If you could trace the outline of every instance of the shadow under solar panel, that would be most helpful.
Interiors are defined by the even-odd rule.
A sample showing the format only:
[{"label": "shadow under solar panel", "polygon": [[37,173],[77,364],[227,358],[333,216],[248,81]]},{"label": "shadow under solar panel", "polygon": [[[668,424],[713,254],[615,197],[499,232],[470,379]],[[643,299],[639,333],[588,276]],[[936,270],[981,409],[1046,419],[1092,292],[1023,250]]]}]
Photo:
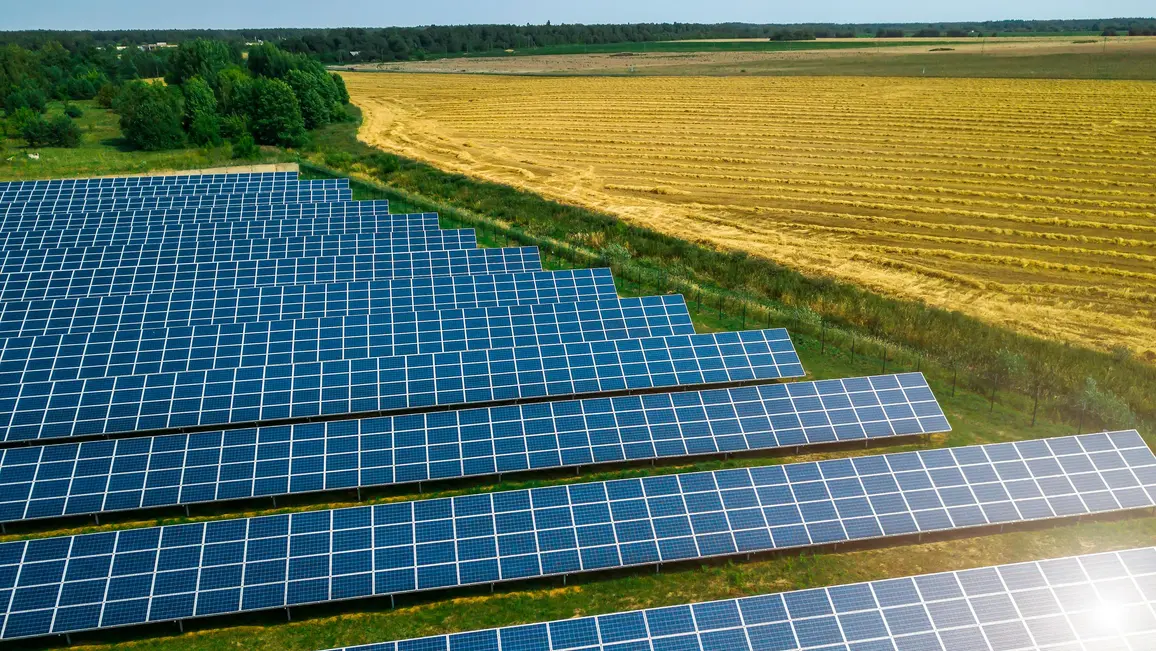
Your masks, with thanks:
[{"label": "shadow under solar panel", "polygon": [[1134,549],[828,587],[618,613],[336,649],[331,651],[674,651],[801,651],[805,649],[872,651],[916,650],[955,651],[1054,651],[1151,649],[1156,632],[1156,547]]},{"label": "shadow under solar panel", "polygon": [[221,289],[273,285],[298,285],[383,280],[402,277],[494,274],[541,270],[541,265],[537,246],[505,249],[470,249],[382,255],[358,255],[228,262],[209,262],[183,265],[171,264],[154,267],[121,267],[53,272],[16,273],[0,275],[0,301],[24,301],[48,298],[75,298],[106,295]]},{"label": "shadow under solar panel", "polygon": [[0,301],[0,336],[35,336],[43,334],[63,334],[133,328],[156,328],[310,318],[326,318],[358,314],[407,312],[616,298],[616,289],[609,268],[511,273],[507,274],[414,277],[382,281],[276,286],[138,294],[32,301]]},{"label": "shadow under solar panel", "polygon": [[0,387],[0,440],[7,443],[57,438],[233,427],[325,417],[334,418],[470,404],[519,401],[671,387],[753,382],[803,376],[803,370],[785,329],[687,335],[353,360],[36,383]]},{"label": "shadow under solar panel", "polygon": [[10,274],[55,272],[73,270],[125,267],[163,267],[169,265],[183,265],[277,259],[356,255],[379,256],[386,259],[397,254],[477,248],[476,234],[472,229],[428,231],[393,231],[382,233],[355,233],[257,240],[253,239],[213,240],[205,242],[185,242],[169,241],[160,246],[153,244],[140,244],[116,246],[94,246],[59,249],[23,249],[0,251],[0,279]]},{"label": "shadow under solar panel", "polygon": [[387,485],[616,462],[874,440],[950,431],[950,426],[921,373],[564,401],[237,430],[0,449],[0,522]]},{"label": "shadow under solar panel", "polygon": [[1156,484],[1156,458],[1134,431],[769,466],[577,484],[371,506],[0,543],[0,579],[14,594],[2,612],[6,639],[436,589],[865,540],[1153,507]]}]

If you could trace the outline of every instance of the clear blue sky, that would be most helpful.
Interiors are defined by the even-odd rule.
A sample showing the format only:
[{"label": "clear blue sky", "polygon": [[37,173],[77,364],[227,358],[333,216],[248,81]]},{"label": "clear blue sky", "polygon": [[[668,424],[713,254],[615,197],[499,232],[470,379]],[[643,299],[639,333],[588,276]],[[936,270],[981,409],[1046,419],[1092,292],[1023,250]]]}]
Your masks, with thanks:
[{"label": "clear blue sky", "polygon": [[538,0],[21,0],[0,0],[0,30],[41,29],[95,29],[375,26],[488,23],[540,24],[549,20],[556,23],[719,22],[778,23],[813,22],[934,22],[1001,19],[1096,18],[1150,16],[1156,13],[1156,4],[1149,0],[972,0],[944,3],[915,0],[572,0],[557,2]]}]

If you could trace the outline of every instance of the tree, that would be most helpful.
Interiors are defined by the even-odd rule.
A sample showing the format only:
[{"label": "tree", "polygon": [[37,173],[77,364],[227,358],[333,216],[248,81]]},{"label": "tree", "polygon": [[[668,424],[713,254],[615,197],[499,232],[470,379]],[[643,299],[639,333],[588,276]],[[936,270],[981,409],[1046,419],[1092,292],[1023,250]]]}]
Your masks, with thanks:
[{"label": "tree", "polygon": [[343,79],[338,73],[330,73],[333,81],[336,92],[336,100],[343,104],[348,104],[350,101],[350,97]]},{"label": "tree", "polygon": [[237,66],[231,66],[219,71],[216,80],[216,94],[219,113],[226,116],[246,112],[250,102],[252,79],[244,69]]},{"label": "tree", "polygon": [[166,82],[171,85],[182,85],[191,78],[198,76],[206,80],[216,79],[218,72],[230,65],[240,63],[241,59],[239,48],[222,41],[215,41],[203,39],[196,39],[181,44],[172,55],[168,72],[165,76]]},{"label": "tree", "polygon": [[1033,400],[1031,427],[1036,424],[1038,408],[1041,399],[1046,399],[1051,396],[1057,387],[1060,373],[1060,367],[1057,358],[1049,354],[1051,349],[1042,342],[1035,346],[1030,355],[1026,357],[1024,367],[1029,391]]},{"label": "tree", "polygon": [[188,133],[190,141],[197,145],[217,145],[221,144],[220,119],[217,113],[217,99],[211,87],[198,75],[188,80],[184,86],[184,125]]},{"label": "tree", "polygon": [[259,77],[253,81],[249,112],[251,133],[257,143],[293,147],[303,145],[307,139],[300,107],[291,87],[284,81]]},{"label": "tree", "polygon": [[297,98],[306,129],[314,129],[330,122],[331,106],[323,96],[322,84],[316,76],[301,70],[290,70],[286,75],[285,80],[293,90],[294,94]]},{"label": "tree", "polygon": [[49,121],[38,115],[23,126],[22,134],[30,147],[50,146],[71,148],[79,145],[81,137],[80,128],[66,115],[61,115]]},{"label": "tree", "polygon": [[1006,348],[1001,348],[985,360],[985,374],[992,387],[991,400],[989,411],[993,411],[998,389],[1021,372],[1025,362],[1022,357]]},{"label": "tree", "polygon": [[158,84],[135,81],[127,84],[117,98],[114,108],[120,115],[120,125],[125,137],[133,146],[145,150],[159,150],[177,148],[184,145],[186,135],[182,129],[183,102],[179,88]]}]

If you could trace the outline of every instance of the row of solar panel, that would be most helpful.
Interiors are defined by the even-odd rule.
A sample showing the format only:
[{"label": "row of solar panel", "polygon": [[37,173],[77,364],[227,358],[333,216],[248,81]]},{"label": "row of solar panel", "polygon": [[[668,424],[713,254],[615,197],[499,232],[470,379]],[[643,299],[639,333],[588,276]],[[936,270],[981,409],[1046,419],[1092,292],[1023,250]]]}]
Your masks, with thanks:
[{"label": "row of solar panel", "polygon": [[0,589],[13,591],[4,614],[4,639],[303,604],[774,550],[1153,507],[1156,488],[1156,458],[1134,431],[749,468],[589,483],[420,501],[0,543]]},{"label": "row of solar panel", "polygon": [[47,209],[52,205],[78,207],[86,204],[99,204],[107,201],[165,199],[190,199],[196,194],[204,197],[217,196],[223,198],[245,195],[259,195],[304,194],[323,191],[350,190],[348,179],[298,180],[290,180],[266,182],[246,182],[230,181],[215,183],[139,187],[57,188],[0,191],[0,210],[8,214],[53,212]]},{"label": "row of solar panel", "polygon": [[44,180],[14,181],[0,182],[0,191],[46,188],[87,187],[123,187],[196,184],[231,182],[285,181],[298,179],[298,173],[294,171],[282,172],[255,172],[200,174],[188,174],[77,178]]},{"label": "row of solar panel", "polygon": [[270,285],[298,285],[383,280],[401,277],[424,276],[498,274],[541,270],[541,263],[537,246],[502,249],[471,249],[406,253],[390,255],[349,255],[288,259],[270,259],[235,262],[208,262],[185,265],[170,264],[153,267],[121,267],[6,274],[0,277],[0,301],[25,301],[49,298],[74,298],[107,295],[248,287]]},{"label": "row of solar panel", "polygon": [[421,232],[438,233],[437,215],[432,213],[413,215],[389,214],[385,205],[375,211],[367,210],[345,217],[315,216],[250,219],[215,222],[186,222],[137,225],[133,223],[105,227],[52,229],[0,233],[0,250],[139,245],[160,246],[211,242],[217,240],[272,239],[284,237],[303,237],[339,234],[384,233],[403,230],[415,237]]},{"label": "row of solar panel", "polygon": [[130,329],[84,334],[0,339],[0,384],[5,384],[236,367],[447,352],[493,348],[507,348],[695,333],[682,296],[663,297],[473,309],[468,311],[358,315],[325,319],[309,319],[152,330]]},{"label": "row of solar panel", "polygon": [[114,246],[93,246],[59,249],[17,249],[0,253],[0,279],[15,274],[30,274],[74,270],[125,267],[163,267],[174,264],[182,265],[290,258],[309,258],[358,255],[390,256],[395,254],[477,248],[475,232],[471,229],[460,230],[414,231],[390,231],[382,233],[355,233],[271,239],[213,240],[205,242],[165,242],[163,247],[146,244]]},{"label": "row of solar panel", "polygon": [[488,275],[427,276],[380,281],[301,285],[275,285],[217,290],[205,290],[0,302],[0,337],[45,335],[133,328],[159,328],[307,318],[323,318],[359,314],[408,312],[610,299],[617,297],[614,281],[608,268]]},{"label": "row of solar panel", "polygon": [[688,387],[800,377],[804,372],[785,330],[686,335],[375,358],[87,379],[0,386],[0,440],[6,442],[214,427],[234,427],[323,416],[355,416],[425,408],[683,386]]},{"label": "row of solar panel", "polygon": [[921,374],[911,374],[555,402],[202,433],[0,449],[0,522],[276,495],[377,486],[570,466],[879,439],[949,431],[948,423]]},{"label": "row of solar panel", "polygon": [[87,201],[77,200],[35,202],[20,204],[0,205],[0,215],[7,219],[13,217],[70,212],[97,212],[113,210],[177,208],[285,203],[344,201],[353,200],[349,188],[339,189],[304,190],[259,194],[203,195],[199,194],[136,198],[116,198]]},{"label": "row of solar panel", "polygon": [[334,651],[800,651],[808,648],[829,651],[1019,651],[1136,650],[1151,649],[1156,630],[1156,548],[1148,547],[1119,551],[772,594],[571,619],[353,647]]},{"label": "row of solar panel", "polygon": [[[239,227],[250,220],[297,219],[308,217],[316,218],[345,219],[369,215],[388,215],[388,201],[325,201],[311,203],[251,204],[180,208],[151,208],[71,213],[63,215],[27,216],[17,219],[9,219],[0,224],[0,234],[24,237],[62,229],[76,229],[77,234],[94,234],[119,233],[150,230],[162,225],[175,229],[177,224],[189,224],[186,228],[194,228],[190,224],[237,223]],[[411,220],[416,216],[398,215],[402,219]],[[437,228],[435,217],[430,228]]]},{"label": "row of solar panel", "polygon": [[154,197],[199,194],[272,194],[284,192],[295,192],[307,189],[312,190],[349,188],[349,180],[344,178],[314,181],[284,180],[237,181],[197,184],[103,187],[64,187],[6,190],[0,191],[0,204],[12,204],[56,201],[90,201],[119,198]]}]

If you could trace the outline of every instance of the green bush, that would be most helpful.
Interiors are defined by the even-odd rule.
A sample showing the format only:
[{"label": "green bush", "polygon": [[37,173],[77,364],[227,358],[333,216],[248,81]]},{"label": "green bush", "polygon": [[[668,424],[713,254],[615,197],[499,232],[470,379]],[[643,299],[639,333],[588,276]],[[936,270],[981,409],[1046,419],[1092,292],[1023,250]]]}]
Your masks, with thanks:
[{"label": "green bush", "polygon": [[4,102],[4,107],[9,114],[22,108],[27,108],[31,109],[37,113],[44,113],[47,107],[47,98],[43,91],[35,88],[22,88],[13,91],[6,96]]},{"label": "green bush", "polygon": [[51,120],[45,120],[42,116],[37,116],[24,125],[22,134],[30,147],[36,147],[49,146],[71,148],[76,147],[80,144],[81,134],[79,127],[66,115],[61,115]]},{"label": "green bush", "polygon": [[285,75],[285,80],[292,89],[298,101],[305,128],[314,129],[329,122],[331,114],[331,105],[325,101],[321,84],[318,78],[307,72],[300,70],[291,70]]},{"label": "green bush", "polygon": [[336,73],[330,73],[331,77],[333,81],[336,93],[335,99],[342,104],[348,104],[350,100],[346,86],[342,77]]},{"label": "green bush", "polygon": [[288,147],[299,147],[307,142],[307,136],[299,105],[292,88],[284,81],[259,77],[254,80],[252,86],[252,94],[249,113],[251,133],[255,141],[260,144],[277,145]]},{"label": "green bush", "polygon": [[125,138],[136,148],[151,151],[178,148],[185,144],[185,134],[182,129],[183,103],[179,88],[137,81],[126,84],[115,103],[115,108],[120,115],[120,125]]},{"label": "green bush", "polygon": [[223,138],[231,140],[249,132],[244,118],[240,115],[232,114],[221,118],[219,128],[220,134]]},{"label": "green bush", "polygon": [[232,154],[233,158],[251,160],[259,158],[260,151],[252,135],[248,133],[243,133],[232,142]]},{"label": "green bush", "polygon": [[23,137],[24,130],[27,124],[38,119],[42,119],[39,113],[33,109],[28,107],[22,107],[10,112],[7,120],[8,132],[11,136],[18,136]]},{"label": "green bush", "polygon": [[188,133],[189,141],[198,146],[219,146],[222,142],[220,126],[220,120],[215,113],[201,113],[195,117],[189,126]]},{"label": "green bush", "polygon": [[111,83],[105,83],[98,91],[95,97],[96,104],[103,108],[108,109],[112,108],[114,102],[119,92],[119,88],[115,85]]},{"label": "green bush", "polygon": [[80,107],[73,104],[66,104],[63,110],[64,114],[71,118],[79,118],[83,116],[83,111]]}]

